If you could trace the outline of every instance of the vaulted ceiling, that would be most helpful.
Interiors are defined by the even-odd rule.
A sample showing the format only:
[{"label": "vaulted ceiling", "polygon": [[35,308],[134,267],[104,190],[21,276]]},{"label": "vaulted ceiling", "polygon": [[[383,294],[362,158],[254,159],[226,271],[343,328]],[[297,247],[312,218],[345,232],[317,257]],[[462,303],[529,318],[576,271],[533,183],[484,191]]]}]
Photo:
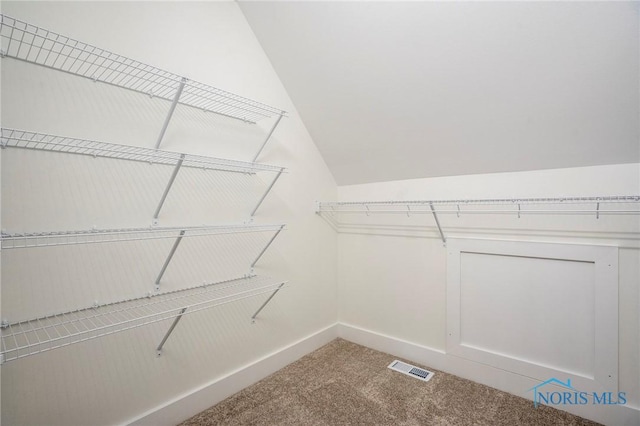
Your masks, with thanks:
[{"label": "vaulted ceiling", "polygon": [[339,184],[350,184],[425,177],[640,162],[639,2],[262,2],[240,2],[240,6]]}]

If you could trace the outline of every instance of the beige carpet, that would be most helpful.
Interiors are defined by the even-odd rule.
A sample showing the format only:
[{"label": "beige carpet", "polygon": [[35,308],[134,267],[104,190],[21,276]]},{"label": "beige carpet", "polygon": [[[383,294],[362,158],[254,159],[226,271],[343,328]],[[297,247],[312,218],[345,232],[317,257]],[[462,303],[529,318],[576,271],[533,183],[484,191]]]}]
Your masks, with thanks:
[{"label": "beige carpet", "polygon": [[427,383],[386,368],[396,357],[360,346],[338,338],[332,342],[257,383],[184,422],[182,426],[205,425],[456,425],[596,425],[598,424],[547,406],[534,407],[531,401],[423,366],[437,374]]}]

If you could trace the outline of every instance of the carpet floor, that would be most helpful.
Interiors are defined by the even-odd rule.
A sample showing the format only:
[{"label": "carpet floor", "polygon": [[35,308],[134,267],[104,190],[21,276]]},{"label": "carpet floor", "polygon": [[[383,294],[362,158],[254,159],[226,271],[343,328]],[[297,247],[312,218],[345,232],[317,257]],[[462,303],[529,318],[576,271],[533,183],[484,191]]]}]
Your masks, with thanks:
[{"label": "carpet floor", "polygon": [[464,425],[532,425],[552,425],[593,426],[598,424],[547,406],[534,407],[532,401],[423,366],[437,374],[427,383],[386,368],[396,358],[391,355],[373,350],[341,339],[336,340],[184,422],[181,426],[224,425]]}]

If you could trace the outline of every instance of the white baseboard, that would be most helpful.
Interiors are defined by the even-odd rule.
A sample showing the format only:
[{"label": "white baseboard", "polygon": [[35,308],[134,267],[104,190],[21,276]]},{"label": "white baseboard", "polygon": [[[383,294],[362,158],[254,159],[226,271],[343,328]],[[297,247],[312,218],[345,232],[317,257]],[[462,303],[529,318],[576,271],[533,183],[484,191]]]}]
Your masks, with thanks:
[{"label": "white baseboard", "polygon": [[[348,324],[340,323],[328,327],[211,382],[206,385],[182,395],[135,418],[126,423],[133,426],[152,425],[157,426],[174,425],[202,411],[275,372],[305,355],[325,345],[337,337],[414,362],[486,385],[528,399],[533,399],[527,390],[540,383],[534,379],[447,354],[442,350],[427,347]],[[629,406],[585,406],[563,406],[566,411],[597,422],[613,426],[640,426],[640,410]]]},{"label": "white baseboard", "polygon": [[[340,322],[337,327],[338,337],[380,351],[470,380],[531,400],[533,395],[526,391],[539,384],[538,380],[447,354],[442,350],[431,348],[406,341]],[[617,426],[627,425],[632,426],[640,425],[640,410],[629,406],[573,405],[566,405],[559,408],[571,413],[606,425]]]},{"label": "white baseboard", "polygon": [[199,388],[182,395],[131,420],[125,424],[138,426],[147,425],[160,426],[177,424],[202,411],[279,370],[294,361],[334,340],[337,336],[337,323],[264,357],[250,364],[240,368]]}]

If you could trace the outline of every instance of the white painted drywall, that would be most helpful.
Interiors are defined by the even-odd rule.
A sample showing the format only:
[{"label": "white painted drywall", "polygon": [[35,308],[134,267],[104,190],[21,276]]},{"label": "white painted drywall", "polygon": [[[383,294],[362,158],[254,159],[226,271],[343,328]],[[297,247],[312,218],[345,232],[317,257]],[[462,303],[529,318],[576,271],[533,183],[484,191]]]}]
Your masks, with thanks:
[{"label": "white painted drywall", "polygon": [[[355,217],[350,215],[339,236],[339,322],[437,350],[446,351],[446,249],[440,240],[432,217],[396,215],[392,218],[376,215]],[[449,215],[440,219],[446,235],[459,237],[611,245],[619,246],[619,389],[628,393],[630,407],[640,407],[640,358],[639,354],[640,300],[640,222],[637,217],[584,217],[508,216],[490,217]],[[640,164],[621,165],[409,180],[338,187],[339,201],[538,197],[631,195],[640,193]],[[504,388],[500,374],[485,377],[485,384]],[[467,377],[479,377],[466,371],[449,371]],[[521,396],[528,397],[526,389],[522,389]]]},{"label": "white painted drywall", "polygon": [[[256,223],[285,222],[289,224],[256,266],[256,273],[290,280],[290,286],[277,295],[252,326],[249,318],[266,297],[257,297],[184,317],[166,344],[163,355],[157,359],[154,350],[170,324],[164,322],[10,362],[2,366],[2,421],[6,424],[119,424],[138,417],[336,323],[336,234],[313,215],[314,200],[336,198],[336,185],[278,78],[235,2],[3,2],[3,13],[141,61],[289,111],[291,117],[284,119],[258,161],[289,167],[257,213]],[[171,170],[160,166],[7,149],[2,156],[2,201],[3,225],[9,232],[78,229],[149,225],[155,205]],[[2,59],[2,126],[126,144],[153,147],[169,104],[9,59]],[[17,316],[49,312],[78,303],[85,306],[91,297],[104,301],[140,295],[149,290],[172,241],[129,243],[3,252],[3,288],[2,311]],[[161,214],[161,225],[239,222],[248,219],[250,202],[245,192],[257,190],[245,182],[228,177],[182,170]],[[254,126],[179,107],[162,144],[165,149],[250,160],[272,122]],[[198,284],[231,271],[233,251],[243,251],[225,238],[183,240],[163,281],[167,288]],[[250,248],[258,243],[247,236]],[[216,240],[225,250],[216,250]],[[220,187],[234,190],[221,193]]]},{"label": "white painted drywall", "polygon": [[343,185],[425,177],[574,167],[639,162],[640,86],[640,18],[638,2],[261,2],[240,2],[241,8],[289,92],[339,184]]}]

